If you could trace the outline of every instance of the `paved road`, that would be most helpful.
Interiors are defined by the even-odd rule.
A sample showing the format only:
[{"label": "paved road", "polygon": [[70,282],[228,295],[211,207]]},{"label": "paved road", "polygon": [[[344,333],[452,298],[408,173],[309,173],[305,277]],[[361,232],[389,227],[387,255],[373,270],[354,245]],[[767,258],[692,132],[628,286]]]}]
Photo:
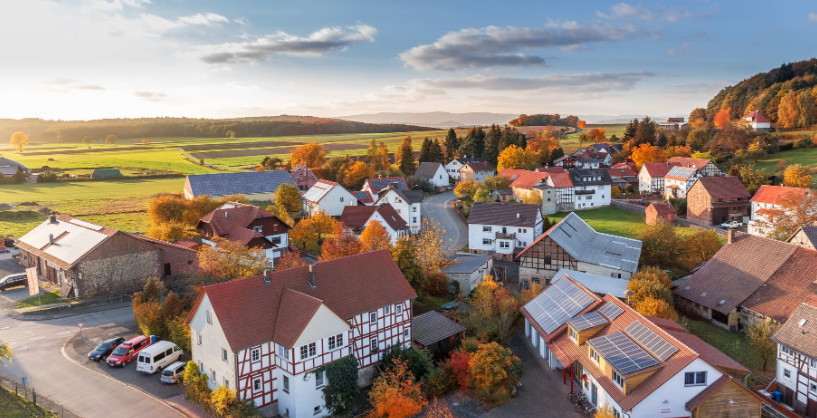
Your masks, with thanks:
[{"label": "paved road", "polygon": [[0,374],[18,381],[23,377],[27,377],[29,387],[36,389],[39,394],[46,397],[83,417],[91,418],[128,417],[149,416],[153,418],[179,418],[180,414],[165,404],[135,389],[95,373],[69,361],[62,354],[61,349],[66,340],[78,331],[77,322],[84,322],[86,329],[104,324],[133,321],[133,313],[130,307],[47,321],[19,321],[12,318],[7,310],[8,302],[0,301],[0,341],[12,344],[14,354],[13,362],[6,367],[0,367]]},{"label": "paved road", "polygon": [[449,245],[447,253],[449,257],[462,248],[468,243],[468,234],[467,227],[461,220],[451,207],[451,203],[457,198],[452,191],[426,197],[423,202],[423,217],[432,220],[440,225],[445,234],[445,238]]}]

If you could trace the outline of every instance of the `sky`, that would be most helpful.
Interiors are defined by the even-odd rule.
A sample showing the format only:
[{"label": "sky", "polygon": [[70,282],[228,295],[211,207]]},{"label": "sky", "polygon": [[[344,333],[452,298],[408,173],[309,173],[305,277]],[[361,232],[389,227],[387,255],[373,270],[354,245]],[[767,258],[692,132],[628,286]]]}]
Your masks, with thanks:
[{"label": "sky", "polygon": [[0,118],[86,119],[161,116],[217,118],[288,114],[326,117],[379,112],[476,112],[686,116],[724,87],[787,62],[811,59],[817,46],[817,2],[803,0],[730,2],[698,1],[675,2],[533,1],[457,1],[103,0],[0,0],[2,51],[0,61]]}]

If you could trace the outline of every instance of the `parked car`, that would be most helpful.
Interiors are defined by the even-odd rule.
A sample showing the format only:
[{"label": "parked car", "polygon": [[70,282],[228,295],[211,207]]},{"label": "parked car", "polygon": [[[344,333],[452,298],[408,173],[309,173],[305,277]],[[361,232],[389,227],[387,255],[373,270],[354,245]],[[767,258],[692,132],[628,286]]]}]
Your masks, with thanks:
[{"label": "parked car", "polygon": [[26,273],[18,273],[6,276],[0,279],[0,291],[10,288],[18,286],[22,286],[26,285],[27,279]]},{"label": "parked car", "polygon": [[136,360],[139,352],[151,345],[150,340],[148,337],[142,335],[133,338],[120,344],[110,355],[107,360],[107,364],[112,367],[117,366],[125,367],[128,363]]},{"label": "parked car", "polygon": [[161,382],[169,384],[174,384],[182,381],[185,371],[186,363],[182,361],[178,361],[173,363],[168,366],[162,371],[161,378]]},{"label": "parked car", "polygon": [[98,361],[102,360],[111,354],[115,349],[115,348],[125,341],[123,337],[115,337],[104,341],[97,346],[94,350],[89,353],[88,357],[90,360],[98,362]]},{"label": "parked car", "polygon": [[724,223],[723,224],[722,222],[721,227],[725,229],[731,229],[738,228],[744,225],[742,224],[744,223],[737,221],[729,221]]},{"label": "parked car", "polygon": [[138,357],[136,370],[140,372],[151,374],[162,370],[162,368],[179,360],[182,354],[182,350],[174,343],[167,341],[160,341],[143,350],[139,353]]}]

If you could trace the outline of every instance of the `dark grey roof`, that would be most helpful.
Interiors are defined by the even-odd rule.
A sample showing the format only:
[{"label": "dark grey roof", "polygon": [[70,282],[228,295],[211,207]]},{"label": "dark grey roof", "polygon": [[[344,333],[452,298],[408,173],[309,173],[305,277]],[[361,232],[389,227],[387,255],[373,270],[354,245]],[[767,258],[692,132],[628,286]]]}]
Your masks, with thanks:
[{"label": "dark grey roof", "polygon": [[423,346],[427,346],[450,337],[466,331],[465,327],[449,319],[436,311],[430,311],[423,314],[416,316],[412,320],[412,324],[413,340]]},{"label": "dark grey roof", "polygon": [[[813,247],[817,248],[817,226],[802,226],[801,229],[803,233]],[[786,242],[792,242],[792,237]]]},{"label": "dark grey roof", "polygon": [[468,224],[493,225],[524,227],[533,227],[542,220],[539,205],[518,203],[512,204],[505,204],[497,202],[475,202],[472,207],[470,215],[468,219]]},{"label": "dark grey roof", "polygon": [[487,160],[484,158],[474,157],[476,158],[456,158],[455,160],[463,164],[474,162],[484,162]]},{"label": "dark grey roof", "polygon": [[817,307],[812,306],[802,302],[786,322],[772,338],[776,342],[788,346],[799,352],[804,354],[809,357],[813,358],[817,357],[817,321]]},{"label": "dark grey roof", "polygon": [[296,184],[286,170],[273,170],[269,171],[207,174],[199,175],[191,175],[187,177],[194,198],[201,195],[222,196],[237,194],[247,195],[251,194],[274,193],[282,183]]},{"label": "dark grey roof", "polygon": [[577,260],[633,273],[637,272],[642,245],[641,241],[597,232],[577,215],[572,212],[550,230],[547,235],[572,256]]},{"label": "dark grey roof", "polygon": [[421,162],[418,167],[415,174],[421,178],[427,179],[432,179],[440,168],[442,168],[442,164],[438,162]]},{"label": "dark grey roof", "polygon": [[25,171],[28,170],[28,167],[16,161],[0,156],[0,167],[4,166],[19,167]]},{"label": "dark grey roof", "polygon": [[453,260],[457,262],[441,270],[442,273],[453,274],[464,273],[468,274],[472,273],[485,264],[493,257],[493,254],[476,254],[472,255],[459,255]]},{"label": "dark grey roof", "polygon": [[568,171],[573,182],[574,186],[597,185],[612,185],[612,180],[607,169],[605,168],[598,169],[572,169]]}]

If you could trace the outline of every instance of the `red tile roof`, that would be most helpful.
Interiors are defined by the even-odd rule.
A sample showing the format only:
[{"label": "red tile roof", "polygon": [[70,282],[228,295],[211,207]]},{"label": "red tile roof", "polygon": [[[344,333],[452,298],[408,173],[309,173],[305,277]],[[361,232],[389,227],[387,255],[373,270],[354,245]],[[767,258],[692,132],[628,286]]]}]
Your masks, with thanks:
[{"label": "red tile roof", "polygon": [[689,168],[702,169],[706,165],[712,161],[710,159],[706,159],[686,157],[672,157],[667,161],[670,163],[677,163],[680,167]]},{"label": "red tile roof", "polygon": [[535,170],[535,171],[540,172],[545,172],[553,174],[554,173],[564,173],[566,172],[564,168],[562,167],[540,167]]},{"label": "red tile roof", "polygon": [[509,185],[514,188],[530,189],[537,184],[546,180],[549,174],[548,172],[525,171],[518,176],[518,178]]},{"label": "red tile roof", "polygon": [[645,319],[646,318],[656,325],[668,331],[672,331],[685,332],[685,329],[680,325],[671,320],[649,316],[645,315]]},{"label": "red tile roof", "polygon": [[724,177],[701,177],[696,180],[692,187],[696,187],[699,183],[705,190],[713,201],[728,200],[735,199],[742,200],[749,199],[751,196],[743,185],[738,177],[734,176],[728,176]]},{"label": "red tile roof", "polygon": [[[187,324],[191,320],[203,298],[208,297],[233,352],[270,341],[275,341],[277,318],[281,313],[283,292],[289,289],[322,301],[329,308],[345,319],[372,311],[377,308],[415,298],[416,294],[405,278],[387,250],[380,250],[327,261],[323,261],[313,265],[316,279],[314,290],[308,282],[310,276],[309,265],[271,273],[268,285],[260,275],[205,287],[187,319]],[[309,316],[309,312],[297,311],[299,315]]]},{"label": "red tile roof", "polygon": [[471,168],[474,172],[485,171],[494,171],[495,167],[491,163],[487,161],[481,161],[479,162],[470,162],[466,164],[460,169],[464,169],[466,165]]},{"label": "red tile roof", "polygon": [[281,294],[279,307],[274,330],[273,341],[286,347],[293,347],[299,337],[303,332],[315,314],[323,303],[321,300],[306,294],[285,287]]},{"label": "red tile roof", "polygon": [[565,172],[566,173],[550,173],[549,177],[556,188],[567,188],[574,187],[572,180],[569,173]]},{"label": "red tile roof", "polygon": [[347,227],[357,231],[364,229],[367,224],[376,212],[384,219],[393,230],[397,231],[410,229],[406,223],[395,210],[392,205],[387,203],[382,205],[374,206],[346,206],[343,211],[340,220]]},{"label": "red tile roof", "polygon": [[611,177],[611,178],[624,177],[633,176],[631,177],[637,176],[637,173],[630,168],[630,167],[625,165],[624,167],[618,168],[609,168],[607,169]]},{"label": "red tile roof", "polygon": [[729,369],[724,372],[737,372],[738,377],[743,377],[751,373],[748,369],[717,349],[696,336],[692,334],[681,331],[675,331],[667,329],[667,332],[682,343],[696,352],[703,358],[713,365],[720,368]]},{"label": "red tile roof", "polygon": [[650,177],[655,178],[662,178],[670,171],[672,167],[678,166],[681,164],[666,162],[668,163],[646,163],[642,165],[642,170],[646,170]]},{"label": "red tile roof", "polygon": [[809,189],[805,188],[790,187],[780,186],[762,185],[751,199],[752,202],[763,203],[778,205],[788,196],[796,197],[802,199],[808,193]]},{"label": "red tile roof", "polygon": [[235,228],[245,228],[256,219],[276,216],[257,206],[234,202],[229,202],[223,206],[209,213],[200,219],[199,223],[208,223],[216,234],[220,236],[229,234]]},{"label": "red tile roof", "polygon": [[817,251],[796,246],[796,250],[769,279],[741,304],[745,307],[773,319],[781,323],[785,323],[800,303],[806,303],[817,304]]},{"label": "red tile roof", "polygon": [[504,169],[498,173],[499,176],[503,176],[507,177],[513,181],[517,179],[520,175],[528,171],[529,170],[519,169]]},{"label": "red tile roof", "polygon": [[668,203],[651,203],[649,206],[654,208],[658,214],[676,214],[676,211],[672,204]]},{"label": "red tile roof", "polygon": [[771,122],[771,121],[758,111],[751,111],[745,115],[744,119],[748,120],[751,122],[763,123],[766,122]]}]

